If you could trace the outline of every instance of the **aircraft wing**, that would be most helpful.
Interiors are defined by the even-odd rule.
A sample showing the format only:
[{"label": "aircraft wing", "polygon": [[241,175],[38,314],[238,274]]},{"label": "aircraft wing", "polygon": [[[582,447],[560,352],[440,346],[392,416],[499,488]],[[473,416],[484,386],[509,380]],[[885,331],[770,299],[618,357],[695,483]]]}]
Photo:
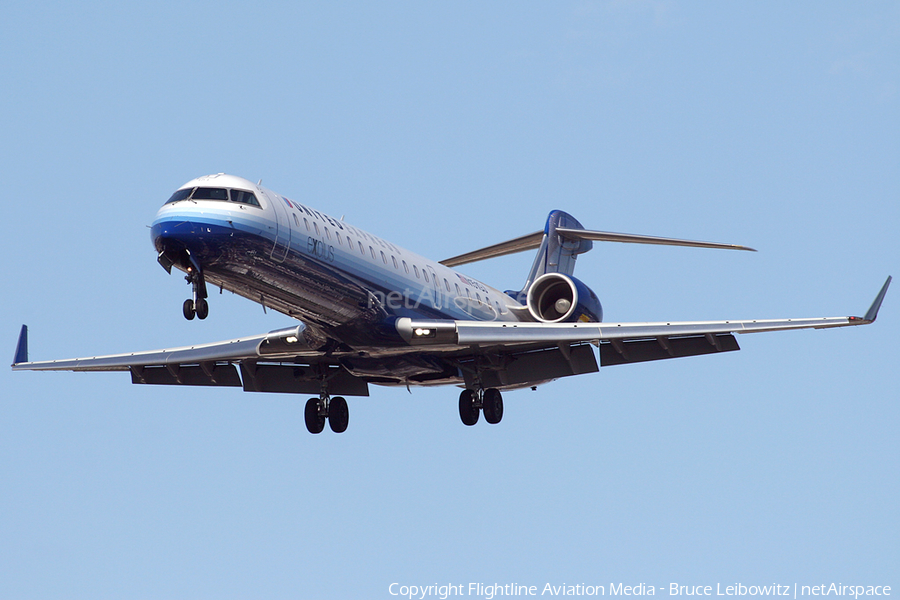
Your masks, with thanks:
[{"label": "aircraft wing", "polygon": [[245,391],[319,394],[323,379],[328,381],[329,390],[344,395],[368,395],[367,382],[350,375],[336,364],[323,360],[323,353],[309,346],[304,335],[306,327],[302,325],[264,334],[207,344],[139,352],[59,360],[28,362],[27,326],[22,327],[12,369],[44,371],[130,371],[133,383],[147,384],[243,387]]},{"label": "aircraft wing", "polygon": [[[636,323],[555,323],[434,320],[399,318],[395,324],[398,333],[409,346],[373,350],[371,357],[377,361],[379,356],[445,356],[457,361],[469,384],[471,367],[486,355],[492,363],[491,374],[481,373],[493,386],[518,386],[598,370],[589,343],[599,346],[601,366],[739,350],[734,334],[814,328],[818,329],[869,324],[874,322],[891,280],[890,276],[863,317],[850,316],[791,319]],[[208,344],[140,352],[49,361],[29,362],[27,327],[23,325],[12,370],[130,371],[133,383],[243,387],[245,391],[318,394],[325,380],[331,394],[368,395],[367,381],[341,367],[341,359],[352,361],[352,353],[325,355],[306,335],[306,326],[301,325],[264,334]]]},{"label": "aircraft wing", "polygon": [[624,323],[527,323],[399,319],[396,326],[402,337],[413,346],[501,346],[505,347],[526,346],[548,347],[591,342],[601,347],[601,364],[618,364],[739,349],[732,334],[791,330],[796,329],[818,329],[862,325],[874,322],[891,280],[889,276],[864,317],[853,316],[789,319]]}]

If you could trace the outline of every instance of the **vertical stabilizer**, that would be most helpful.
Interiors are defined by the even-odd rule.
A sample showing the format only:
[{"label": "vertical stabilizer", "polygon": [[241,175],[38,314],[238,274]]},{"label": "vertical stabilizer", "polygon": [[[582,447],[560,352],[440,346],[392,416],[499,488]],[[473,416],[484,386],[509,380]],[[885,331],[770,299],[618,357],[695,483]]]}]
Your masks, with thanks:
[{"label": "vertical stabilizer", "polygon": [[573,275],[577,255],[589,251],[593,244],[590,240],[580,240],[565,238],[556,233],[556,228],[584,230],[584,226],[573,217],[562,210],[554,210],[549,215],[545,226],[543,239],[530,272],[522,291],[527,291],[531,285],[537,278],[546,273],[559,273],[567,275]]}]

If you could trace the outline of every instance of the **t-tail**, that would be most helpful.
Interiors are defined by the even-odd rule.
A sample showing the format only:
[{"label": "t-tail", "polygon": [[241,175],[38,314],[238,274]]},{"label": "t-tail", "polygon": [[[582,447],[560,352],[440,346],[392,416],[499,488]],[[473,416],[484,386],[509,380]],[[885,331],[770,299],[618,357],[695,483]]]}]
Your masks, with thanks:
[{"label": "t-tail", "polygon": [[592,249],[594,241],[599,241],[756,251],[752,248],[740,245],[631,234],[587,230],[574,217],[563,211],[554,210],[548,216],[544,230],[441,261],[445,265],[450,267],[537,248],[537,254],[524,286],[520,291],[506,291],[509,295],[526,306],[531,319],[542,322],[568,322],[579,321],[598,322],[602,320],[602,310],[595,293],[573,276],[577,256]]}]

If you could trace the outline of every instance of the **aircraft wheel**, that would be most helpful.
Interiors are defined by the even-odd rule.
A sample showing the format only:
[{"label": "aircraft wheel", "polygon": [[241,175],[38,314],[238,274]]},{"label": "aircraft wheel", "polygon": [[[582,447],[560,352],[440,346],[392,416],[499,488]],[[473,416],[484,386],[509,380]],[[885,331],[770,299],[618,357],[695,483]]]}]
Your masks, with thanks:
[{"label": "aircraft wheel", "polygon": [[496,424],[501,421],[503,414],[503,404],[501,392],[494,388],[485,390],[483,398],[483,409],[485,420],[491,424]]},{"label": "aircraft wheel", "polygon": [[199,298],[196,303],[195,309],[197,317],[202,320],[208,317],[209,311],[208,302],[203,298]]},{"label": "aircraft wheel", "polygon": [[475,406],[476,394],[474,390],[466,389],[461,392],[459,399],[459,413],[463,424],[470,426],[475,425],[479,418],[479,409]]},{"label": "aircraft wheel", "polygon": [[194,303],[192,299],[186,299],[183,304],[183,314],[186,320],[193,320],[195,315],[195,310]]},{"label": "aircraft wheel", "polygon": [[315,434],[321,433],[324,428],[326,417],[319,414],[318,408],[319,406],[319,398],[310,398],[307,402],[305,408],[305,420],[306,426],[309,432]]},{"label": "aircraft wheel", "polygon": [[347,428],[349,420],[349,412],[346,400],[342,397],[335,397],[330,400],[328,415],[329,424],[333,432],[338,433],[344,432]]}]

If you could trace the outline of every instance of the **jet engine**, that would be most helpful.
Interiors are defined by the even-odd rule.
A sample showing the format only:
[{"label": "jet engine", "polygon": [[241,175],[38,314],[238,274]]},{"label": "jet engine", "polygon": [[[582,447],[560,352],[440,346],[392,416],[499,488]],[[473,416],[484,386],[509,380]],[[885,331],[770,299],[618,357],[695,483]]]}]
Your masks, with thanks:
[{"label": "jet engine", "polygon": [[553,323],[582,321],[587,322],[600,322],[602,318],[602,307],[596,294],[583,283],[574,277],[557,273],[546,273],[534,281],[527,293],[527,308],[532,317],[539,322]]}]

